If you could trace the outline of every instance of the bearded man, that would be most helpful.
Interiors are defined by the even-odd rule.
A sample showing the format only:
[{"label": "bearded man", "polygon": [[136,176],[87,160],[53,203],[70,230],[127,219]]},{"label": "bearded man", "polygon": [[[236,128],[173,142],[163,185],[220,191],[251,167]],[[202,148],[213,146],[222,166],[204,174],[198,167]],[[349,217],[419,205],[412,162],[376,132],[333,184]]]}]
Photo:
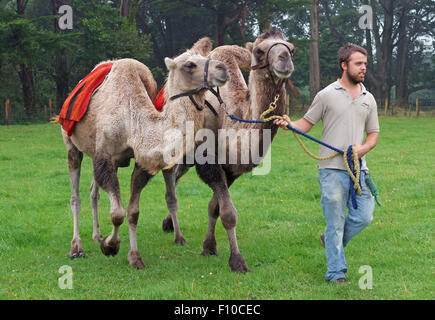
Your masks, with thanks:
[{"label": "bearded man", "polygon": [[[335,283],[348,283],[346,278],[347,266],[344,253],[344,248],[352,238],[370,224],[373,218],[374,204],[374,199],[365,182],[365,177],[368,173],[365,155],[377,145],[379,134],[379,127],[376,102],[372,94],[367,91],[363,84],[367,68],[367,51],[358,45],[346,44],[338,50],[338,59],[342,74],[341,78],[320,91],[315,97],[304,117],[292,123],[286,114],[283,120],[275,120],[275,123],[285,129],[288,123],[300,131],[307,132],[318,122],[323,121],[322,141],[339,149],[346,150],[349,145],[353,145],[356,149],[361,162],[361,182],[362,194],[357,197],[357,210],[352,206],[350,186],[351,182],[342,157],[338,156],[328,160],[319,160],[318,165],[319,181],[321,192],[321,204],[326,223],[325,233],[320,236],[320,241],[326,252],[327,267],[326,280]],[[332,151],[321,145],[318,153],[320,157],[328,156]]]}]

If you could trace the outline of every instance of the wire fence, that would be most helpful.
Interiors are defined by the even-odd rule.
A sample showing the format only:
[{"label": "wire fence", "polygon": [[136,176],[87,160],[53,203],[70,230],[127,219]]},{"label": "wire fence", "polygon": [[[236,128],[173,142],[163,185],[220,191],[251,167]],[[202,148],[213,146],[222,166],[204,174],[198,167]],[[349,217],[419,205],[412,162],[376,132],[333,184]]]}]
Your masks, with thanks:
[{"label": "wire fence", "polygon": [[[26,113],[25,109],[19,101],[14,102],[9,99],[5,99],[2,106],[0,108],[0,125],[28,124],[35,123],[46,123],[53,119],[61,110],[56,110],[53,99],[48,99],[47,103],[37,108],[35,112],[30,115]],[[378,111],[379,115],[388,116],[426,117],[435,117],[435,98],[425,99],[427,98],[419,98],[409,103],[407,107],[397,107],[396,101],[393,101],[389,104],[387,109],[383,106],[378,105]],[[291,115],[300,115],[304,113],[308,110],[310,103],[301,99],[296,99],[293,97],[287,96],[287,104],[285,112]]]}]

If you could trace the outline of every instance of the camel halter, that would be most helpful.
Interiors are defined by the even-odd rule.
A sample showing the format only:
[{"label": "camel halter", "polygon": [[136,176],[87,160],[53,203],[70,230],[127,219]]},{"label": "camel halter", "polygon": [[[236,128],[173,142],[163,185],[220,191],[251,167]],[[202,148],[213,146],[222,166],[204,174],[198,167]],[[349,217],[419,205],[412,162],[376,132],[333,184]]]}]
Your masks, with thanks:
[{"label": "camel halter", "polygon": [[[205,89],[209,91],[214,95],[215,95],[221,105],[224,104],[219,92],[219,88],[216,90],[209,84],[207,79],[208,77],[208,72],[210,59],[207,59],[204,68],[204,78],[203,85],[195,89],[190,90],[186,92],[179,94],[170,97],[170,100],[174,100],[179,98],[182,97],[188,96],[191,101],[194,105],[198,111],[202,111],[204,107],[200,107],[200,105],[194,100],[193,95]],[[216,111],[210,103],[206,100],[204,102],[216,117],[217,116],[217,112]]]}]

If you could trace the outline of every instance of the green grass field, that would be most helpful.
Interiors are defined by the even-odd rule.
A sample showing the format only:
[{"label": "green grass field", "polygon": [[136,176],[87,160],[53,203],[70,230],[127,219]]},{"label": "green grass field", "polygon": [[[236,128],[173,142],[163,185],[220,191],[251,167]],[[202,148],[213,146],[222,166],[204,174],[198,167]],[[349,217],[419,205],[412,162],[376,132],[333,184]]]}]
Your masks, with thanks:
[{"label": "green grass field", "polygon": [[[187,242],[186,246],[174,246],[172,234],[162,232],[161,223],[167,213],[163,178],[160,172],[143,191],[138,229],[138,245],[147,268],[137,271],[128,265],[128,229],[126,220],[121,228],[121,249],[117,256],[109,258],[103,256],[98,245],[92,241],[92,218],[89,194],[91,179],[91,160],[85,156],[82,167],[81,191],[82,205],[80,220],[81,236],[87,258],[71,260],[68,256],[72,234],[72,214],[69,207],[70,189],[65,148],[61,138],[59,125],[0,126],[0,299],[431,299],[435,298],[434,258],[435,178],[434,118],[381,118],[381,134],[379,144],[367,157],[371,172],[378,186],[383,207],[376,207],[372,224],[352,240],[346,250],[349,285],[333,285],[325,282],[326,257],[318,239],[326,224],[321,210],[316,163],[303,152],[291,133],[281,130],[272,146],[272,171],[266,176],[243,175],[230,190],[239,215],[237,230],[240,249],[253,273],[241,274],[231,273],[228,265],[229,251],[227,235],[219,220],[216,231],[219,256],[204,257],[200,255],[207,225],[207,205],[212,193],[199,179],[193,168],[181,181],[178,188],[180,225]],[[105,237],[111,230],[108,196],[102,190],[100,205],[100,227]],[[359,267],[369,265],[373,272],[373,290],[359,289]],[[59,289],[60,266],[69,265],[73,271],[73,289]],[[133,165],[119,170],[123,202],[126,206],[129,196],[129,179]],[[320,124],[310,133],[320,138]],[[316,145],[307,143],[311,150],[318,150]]]}]

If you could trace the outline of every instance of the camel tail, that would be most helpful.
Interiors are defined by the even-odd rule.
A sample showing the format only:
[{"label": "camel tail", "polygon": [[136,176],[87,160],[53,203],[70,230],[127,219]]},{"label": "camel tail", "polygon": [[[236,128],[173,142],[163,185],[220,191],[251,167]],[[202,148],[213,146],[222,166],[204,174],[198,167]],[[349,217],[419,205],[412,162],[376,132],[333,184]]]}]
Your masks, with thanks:
[{"label": "camel tail", "polygon": [[50,118],[50,123],[57,123],[55,124],[59,123],[59,115],[56,115]]}]

